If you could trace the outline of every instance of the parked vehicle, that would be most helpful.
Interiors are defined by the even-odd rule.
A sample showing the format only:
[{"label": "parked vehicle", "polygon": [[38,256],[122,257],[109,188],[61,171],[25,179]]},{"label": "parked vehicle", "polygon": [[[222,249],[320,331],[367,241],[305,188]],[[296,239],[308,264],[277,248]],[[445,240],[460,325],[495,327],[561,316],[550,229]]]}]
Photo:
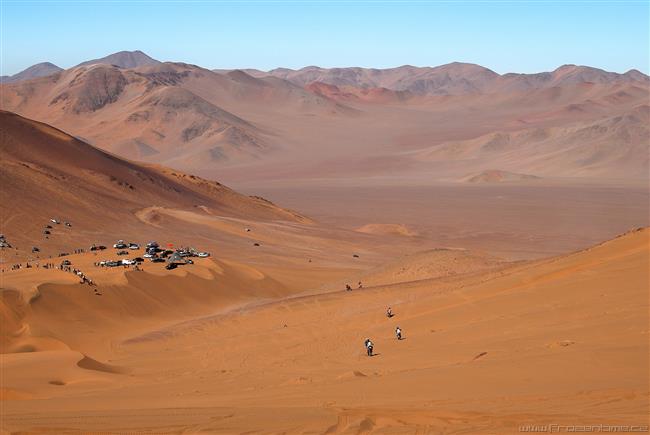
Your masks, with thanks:
[{"label": "parked vehicle", "polygon": [[199,254],[198,252],[198,257],[203,258],[205,258],[210,257],[210,253],[206,252],[200,252]]}]

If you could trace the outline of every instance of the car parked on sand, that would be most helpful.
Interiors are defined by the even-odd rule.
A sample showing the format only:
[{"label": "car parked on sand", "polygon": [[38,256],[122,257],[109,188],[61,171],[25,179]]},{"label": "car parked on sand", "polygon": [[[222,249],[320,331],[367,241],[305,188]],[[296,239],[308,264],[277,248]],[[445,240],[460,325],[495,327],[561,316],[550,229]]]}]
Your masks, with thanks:
[{"label": "car parked on sand", "polygon": [[140,246],[136,243],[129,243],[129,244],[128,248],[132,250],[136,250],[140,248]]},{"label": "car parked on sand", "polygon": [[197,257],[204,258],[210,257],[210,253],[206,252],[199,252]]}]

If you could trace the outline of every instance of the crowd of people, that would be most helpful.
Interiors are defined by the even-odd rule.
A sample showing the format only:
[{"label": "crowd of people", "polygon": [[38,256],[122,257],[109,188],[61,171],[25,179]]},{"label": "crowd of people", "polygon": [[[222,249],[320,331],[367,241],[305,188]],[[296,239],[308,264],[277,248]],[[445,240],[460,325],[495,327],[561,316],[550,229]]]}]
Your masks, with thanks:
[{"label": "crowd of people", "polygon": [[[53,263],[47,262],[41,265],[39,262],[26,262],[24,267],[22,263],[18,263],[11,265],[10,269],[8,270],[19,270],[25,268],[38,268],[51,269],[56,268],[55,264]],[[4,268],[3,267],[2,272],[4,272]]]}]

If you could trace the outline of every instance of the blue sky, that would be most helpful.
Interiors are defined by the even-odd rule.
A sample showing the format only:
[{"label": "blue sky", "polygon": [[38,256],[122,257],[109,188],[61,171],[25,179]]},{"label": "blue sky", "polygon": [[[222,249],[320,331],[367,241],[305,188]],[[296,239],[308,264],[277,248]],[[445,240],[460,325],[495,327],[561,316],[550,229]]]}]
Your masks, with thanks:
[{"label": "blue sky", "polygon": [[2,13],[2,74],[13,74],[37,62],[50,61],[64,68],[117,51],[139,49],[160,60],[182,61],[210,68],[251,68],[268,69],[280,66],[295,68],[311,65],[328,67],[339,66],[389,67],[402,65],[433,66],[455,61],[478,63],[500,73],[548,71],[567,63],[588,65],[619,72],[634,68],[649,73],[649,1],[446,1],[240,1],[58,1],[0,0]]}]

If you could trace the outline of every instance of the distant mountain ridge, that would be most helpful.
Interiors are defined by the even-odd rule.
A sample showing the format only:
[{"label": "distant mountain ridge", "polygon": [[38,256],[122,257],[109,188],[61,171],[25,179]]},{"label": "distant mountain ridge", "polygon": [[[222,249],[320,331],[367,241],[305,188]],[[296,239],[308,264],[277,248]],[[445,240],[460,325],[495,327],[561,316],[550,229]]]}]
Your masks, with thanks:
[{"label": "distant mountain ridge", "polygon": [[[455,179],[490,168],[514,173],[569,177],[606,177],[640,179],[647,176],[650,116],[647,109],[650,79],[636,69],[620,74],[586,66],[565,65],[550,72],[531,74],[499,74],[476,64],[456,63],[434,67],[405,66],[387,69],[307,67],[299,70],[277,69],[267,72],[255,70],[210,70],[181,62],[160,62],[141,52],[121,52],[46,76],[1,84],[0,108],[55,126],[119,156],[159,164],[212,177],[217,169],[219,178],[230,180],[304,178],[395,173],[409,177],[431,174],[431,179]],[[316,164],[320,159],[332,164]]]},{"label": "distant mountain ridge", "polygon": [[103,64],[114,65],[123,68],[134,68],[151,65],[157,65],[162,62],[152,58],[140,50],[134,51],[121,51],[104,57],[83,62],[76,66],[85,66],[95,64]]},{"label": "distant mountain ridge", "polygon": [[256,76],[270,75],[285,79],[302,86],[317,82],[335,86],[352,86],[362,88],[384,88],[396,91],[408,91],[415,95],[457,95],[462,94],[528,90],[585,83],[626,83],[637,82],[650,83],[650,78],[636,69],[620,74],[586,66],[564,65],[550,72],[527,74],[509,73],[501,75],[487,68],[475,64],[455,62],[449,64],[433,67],[416,67],[407,65],[394,68],[378,69],[354,67],[344,68],[323,68],[311,66],[296,70],[281,68],[274,69],[266,73],[249,70]]},{"label": "distant mountain ridge", "polygon": [[16,74],[9,76],[4,76],[0,77],[0,83],[9,83],[19,81],[32,79],[51,75],[63,71],[63,69],[52,63],[48,62],[43,62],[31,66],[24,70]]},{"label": "distant mountain ridge", "polygon": [[[320,83],[340,87],[353,87],[363,89],[384,89],[392,91],[407,92],[413,95],[455,95],[512,91],[522,91],[586,83],[609,83],[616,84],[636,82],[650,84],[650,78],[645,74],[635,69],[622,73],[611,72],[589,66],[563,65],[552,71],[536,73],[511,73],[499,74],[485,67],[473,63],[453,62],[448,64],[431,67],[419,67],[408,65],[382,69],[357,67],[323,68],[316,66],[308,66],[300,69],[276,68],[269,71],[262,71],[258,69],[215,69],[211,71],[221,74],[240,71],[253,78],[277,77],[302,87],[315,83]],[[164,64],[139,50],[117,52],[101,58],[90,60],[80,63],[76,67],[97,64],[113,65],[123,69],[131,69]],[[7,83],[32,79],[57,73],[64,70],[48,61],[33,66],[15,75],[2,77],[1,81]]]}]

